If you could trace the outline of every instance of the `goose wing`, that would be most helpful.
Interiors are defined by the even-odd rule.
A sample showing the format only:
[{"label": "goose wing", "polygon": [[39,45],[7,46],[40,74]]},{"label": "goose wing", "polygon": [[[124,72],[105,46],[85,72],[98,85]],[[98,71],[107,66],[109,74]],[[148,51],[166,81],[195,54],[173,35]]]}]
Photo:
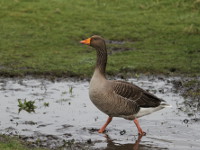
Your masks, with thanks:
[{"label": "goose wing", "polygon": [[134,102],[137,106],[142,107],[155,107],[159,106],[162,100],[150,93],[133,84],[123,81],[114,81],[113,83],[113,87],[114,93],[122,97],[123,97],[124,100],[126,100]]}]

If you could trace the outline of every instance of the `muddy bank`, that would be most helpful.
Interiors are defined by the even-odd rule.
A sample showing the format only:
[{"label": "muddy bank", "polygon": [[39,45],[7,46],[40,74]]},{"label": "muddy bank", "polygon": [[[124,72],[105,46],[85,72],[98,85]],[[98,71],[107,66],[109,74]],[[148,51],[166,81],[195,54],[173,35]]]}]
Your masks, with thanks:
[{"label": "muddy bank", "polygon": [[175,80],[172,82],[177,92],[180,92],[183,97],[188,99],[189,100],[196,101],[200,101],[200,78],[198,77],[194,78],[180,78],[182,79]]},{"label": "muddy bank", "polygon": [[[200,86],[200,78],[180,78],[182,79],[175,80],[172,82],[175,89],[175,92],[180,93],[180,94],[184,99],[183,103],[182,101],[182,107],[181,105],[178,109],[184,112],[189,116],[191,121],[200,121]],[[186,122],[188,121],[187,119]]]},{"label": "muddy bank", "polygon": [[[88,95],[89,81],[56,80],[50,81],[51,80],[27,78],[23,79],[15,78],[0,78],[0,94],[1,98],[0,107],[0,133],[8,135],[16,136],[25,141],[29,142],[29,145],[34,146],[46,147],[50,149],[106,149],[104,150],[118,149],[125,150],[139,147],[140,150],[153,149],[161,150],[164,149],[199,149],[200,145],[200,136],[199,121],[193,120],[199,118],[197,110],[194,116],[188,116],[189,109],[184,111],[179,108],[187,108],[184,102],[188,101],[189,97],[183,97],[181,93],[175,86],[174,82],[178,82],[181,78],[170,78],[162,77],[145,76],[127,80],[147,90],[170,103],[173,107],[156,112],[148,116],[143,117],[139,120],[143,130],[147,132],[147,135],[141,138],[137,134],[137,130],[133,122],[116,117],[108,127],[105,134],[100,134],[96,132],[105,122],[107,116],[98,110],[90,101]],[[19,111],[19,99],[21,99],[24,105],[24,100],[29,101],[34,101],[35,111],[30,113],[24,110]]]}]

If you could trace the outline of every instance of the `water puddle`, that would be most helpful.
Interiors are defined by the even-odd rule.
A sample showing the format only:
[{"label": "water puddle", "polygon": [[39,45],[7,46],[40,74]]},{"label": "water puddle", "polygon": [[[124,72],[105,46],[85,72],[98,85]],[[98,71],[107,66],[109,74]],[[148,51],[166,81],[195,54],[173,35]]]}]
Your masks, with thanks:
[{"label": "water puddle", "polygon": [[[114,118],[110,125],[109,125],[105,134],[100,134],[96,131],[105,123],[107,116],[98,110],[89,99],[88,94],[88,90],[89,82],[78,81],[74,82],[69,80],[62,80],[53,82],[42,79],[18,79],[0,78],[0,134],[16,135],[25,140],[29,141],[33,144],[50,148],[55,148],[62,147],[63,149],[67,148],[82,149],[92,149],[119,150],[137,149],[144,150],[151,149],[158,150],[169,149],[173,150],[184,149],[190,149],[197,150],[200,146],[200,134],[199,121],[194,121],[185,113],[177,108],[181,107],[184,100],[178,93],[173,92],[173,84],[170,82],[176,78],[169,78],[143,77],[138,79],[130,79],[129,81],[155,94],[159,97],[169,102],[173,107],[162,110],[141,118],[139,120],[143,130],[147,132],[147,135],[141,138],[137,134],[137,130],[133,122],[125,120],[121,118]],[[22,101],[34,101],[35,108],[35,112],[28,113],[24,109],[19,112],[18,99]]]}]

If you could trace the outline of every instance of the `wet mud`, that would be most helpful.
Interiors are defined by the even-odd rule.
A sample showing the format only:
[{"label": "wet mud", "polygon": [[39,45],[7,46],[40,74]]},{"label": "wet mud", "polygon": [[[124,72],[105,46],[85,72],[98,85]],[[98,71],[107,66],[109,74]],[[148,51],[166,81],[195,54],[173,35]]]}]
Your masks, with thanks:
[{"label": "wet mud", "polygon": [[132,47],[131,48],[126,45],[126,44],[131,43],[133,43],[133,41],[121,41],[111,40],[107,40],[106,42],[108,46],[108,54],[111,55],[115,53],[134,50],[137,49]]},{"label": "wet mud", "polygon": [[[70,149],[109,150],[138,150],[136,149],[147,150],[151,149],[156,150],[168,150],[191,149],[198,150],[200,146],[200,129],[199,127],[200,115],[197,107],[188,108],[185,102],[189,100],[192,105],[191,97],[185,97],[178,87],[176,85],[181,78],[153,77],[139,77],[135,79],[129,79],[128,81],[133,83],[165,100],[172,105],[172,108],[167,108],[139,119],[140,125],[147,134],[148,135],[142,137],[137,135],[137,130],[133,122],[119,118],[114,118],[104,134],[100,134],[96,131],[105,123],[107,116],[98,110],[89,99],[88,94],[89,81],[77,81],[67,80],[51,81],[43,79],[38,79],[28,78],[22,79],[14,78],[0,78],[0,134],[4,134],[8,135],[17,136],[21,139],[28,142],[30,146],[35,146],[46,147],[49,149],[61,149],[66,150]],[[19,113],[19,104],[18,99],[29,101],[34,101],[35,111],[30,113],[22,109]],[[194,115],[188,115],[192,111]],[[199,102],[196,99],[194,103]]]}]

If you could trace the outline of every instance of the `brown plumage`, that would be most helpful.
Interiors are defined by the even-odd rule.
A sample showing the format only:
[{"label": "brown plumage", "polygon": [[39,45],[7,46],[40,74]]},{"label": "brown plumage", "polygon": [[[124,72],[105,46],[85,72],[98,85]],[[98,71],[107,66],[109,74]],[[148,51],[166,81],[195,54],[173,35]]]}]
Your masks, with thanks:
[{"label": "brown plumage", "polygon": [[105,76],[105,72],[107,61],[107,54],[106,45],[104,40],[101,36],[94,35],[92,37],[82,41],[80,43],[92,46],[96,49],[97,57],[96,62],[96,66],[92,78],[90,82],[89,91],[89,95],[91,100],[98,109],[105,113],[109,116],[107,121],[103,127],[99,131],[100,134],[105,130],[106,126],[110,123],[113,117],[121,117],[126,119],[133,120],[136,125],[138,129],[138,134],[145,135],[146,133],[142,131],[137,119],[138,118],[169,106],[165,101],[161,99],[135,85],[124,81],[112,80],[107,80]]}]

